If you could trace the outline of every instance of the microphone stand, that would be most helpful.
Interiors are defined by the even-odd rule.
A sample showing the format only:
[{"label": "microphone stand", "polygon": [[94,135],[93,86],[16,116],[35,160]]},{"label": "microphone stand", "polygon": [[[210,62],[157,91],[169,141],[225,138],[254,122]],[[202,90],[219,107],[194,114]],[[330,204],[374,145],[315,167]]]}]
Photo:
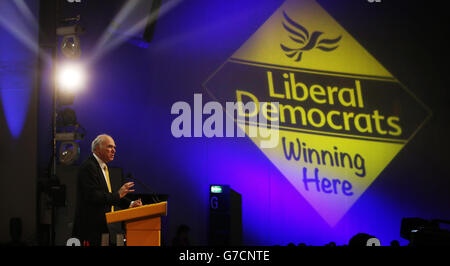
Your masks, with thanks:
[{"label": "microphone stand", "polygon": [[149,192],[151,193],[151,198],[152,196],[153,203],[159,203],[160,201],[157,195],[146,185],[141,181],[138,179],[137,179],[130,174],[128,174],[126,178],[132,180],[136,181],[141,185]]}]

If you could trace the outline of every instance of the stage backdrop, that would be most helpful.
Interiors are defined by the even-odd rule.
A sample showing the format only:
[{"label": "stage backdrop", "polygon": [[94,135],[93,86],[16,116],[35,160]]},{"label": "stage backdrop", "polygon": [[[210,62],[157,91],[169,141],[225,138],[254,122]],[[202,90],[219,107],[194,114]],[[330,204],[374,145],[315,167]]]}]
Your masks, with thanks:
[{"label": "stage backdrop", "polygon": [[[242,195],[243,245],[285,245],[290,242],[320,245],[333,241],[342,246],[356,233],[367,233],[378,237],[385,246],[395,239],[406,245],[399,235],[401,217],[415,217],[448,219],[449,181],[447,168],[448,154],[446,90],[441,68],[442,18],[439,8],[430,7],[437,15],[431,20],[422,19],[422,11],[412,7],[408,1],[372,3],[360,0],[334,1],[291,0],[283,1],[198,1],[163,1],[152,40],[146,49],[126,42],[108,51],[114,40],[103,34],[114,17],[113,1],[84,1],[80,4],[66,5],[66,12],[79,12],[87,29],[82,37],[82,62],[88,63],[88,86],[78,93],[72,106],[87,134],[81,145],[82,158],[89,156],[91,140],[101,133],[108,133],[116,140],[117,152],[113,165],[141,179],[157,193],[169,194],[169,241],[174,235],[178,225],[187,224],[191,229],[190,236],[193,244],[207,245],[208,191],[210,184],[226,184]],[[265,128],[268,124],[240,119],[231,124],[245,131],[248,137],[208,137],[195,121],[219,125],[221,115],[224,124],[230,118],[225,114],[199,114],[193,103],[201,97],[202,104],[215,100],[224,106],[230,101],[277,102],[264,105],[248,116],[259,114],[275,125],[259,132],[273,137],[275,146],[262,148],[263,137],[249,135],[256,125]],[[40,128],[48,127],[49,96],[42,90]],[[45,147],[49,138],[42,133],[39,143],[42,151],[39,165],[46,164]],[[186,134],[180,137],[173,135],[173,123]],[[173,104],[185,101],[184,107],[173,113]],[[187,129],[189,119],[193,127]]]},{"label": "stage backdrop", "polygon": [[[36,204],[37,162],[37,129],[38,123],[37,118],[38,104],[37,97],[36,76],[38,32],[38,24],[31,17],[37,17],[39,8],[38,1],[17,1],[0,1],[0,185],[1,189],[0,196],[0,244],[11,241],[9,220],[16,217],[20,218],[22,223],[21,240],[34,245],[36,237]],[[24,3],[28,6],[27,13],[28,17],[23,16],[24,9],[16,8]]]}]

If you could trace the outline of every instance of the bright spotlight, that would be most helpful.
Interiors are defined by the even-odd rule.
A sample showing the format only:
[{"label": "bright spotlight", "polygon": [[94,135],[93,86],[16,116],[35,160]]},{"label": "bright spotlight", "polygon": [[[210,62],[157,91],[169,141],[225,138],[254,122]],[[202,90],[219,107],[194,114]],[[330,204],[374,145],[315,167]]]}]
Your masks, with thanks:
[{"label": "bright spotlight", "polygon": [[84,86],[86,77],[85,78],[85,73],[83,68],[79,65],[73,64],[69,64],[65,65],[59,66],[59,70],[57,76],[57,83],[60,90],[67,92],[74,92],[80,89]]}]

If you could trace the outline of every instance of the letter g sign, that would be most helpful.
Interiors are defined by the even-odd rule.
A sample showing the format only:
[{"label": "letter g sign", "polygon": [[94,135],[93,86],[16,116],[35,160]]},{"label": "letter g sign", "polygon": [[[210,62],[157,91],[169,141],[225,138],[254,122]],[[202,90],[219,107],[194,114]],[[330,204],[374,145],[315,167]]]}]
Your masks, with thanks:
[{"label": "letter g sign", "polygon": [[211,197],[210,201],[210,205],[212,209],[217,209],[218,207],[218,198],[216,197]]}]

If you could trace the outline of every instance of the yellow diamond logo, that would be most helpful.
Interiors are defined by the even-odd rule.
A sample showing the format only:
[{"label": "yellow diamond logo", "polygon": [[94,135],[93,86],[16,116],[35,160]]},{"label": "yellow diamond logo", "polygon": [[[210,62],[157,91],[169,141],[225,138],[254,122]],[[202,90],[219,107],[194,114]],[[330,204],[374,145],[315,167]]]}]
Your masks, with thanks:
[{"label": "yellow diamond logo", "polygon": [[397,80],[318,4],[311,0],[291,1],[287,0],[203,85],[211,96],[222,103],[229,102],[279,103],[259,110],[268,120],[278,122],[276,127],[259,122],[255,124],[239,116],[236,121],[259,148],[264,138],[248,134],[257,127],[260,131],[268,131],[263,136],[268,136],[273,130],[278,132],[278,145],[272,148],[261,148],[261,150],[280,172],[331,226],[336,225],[343,216],[422,126],[431,114],[428,108]]}]

